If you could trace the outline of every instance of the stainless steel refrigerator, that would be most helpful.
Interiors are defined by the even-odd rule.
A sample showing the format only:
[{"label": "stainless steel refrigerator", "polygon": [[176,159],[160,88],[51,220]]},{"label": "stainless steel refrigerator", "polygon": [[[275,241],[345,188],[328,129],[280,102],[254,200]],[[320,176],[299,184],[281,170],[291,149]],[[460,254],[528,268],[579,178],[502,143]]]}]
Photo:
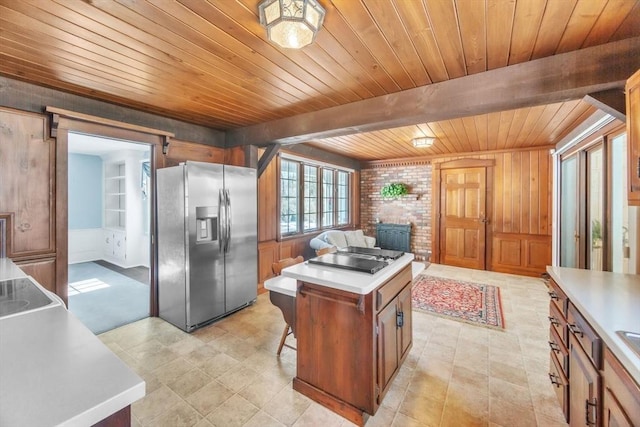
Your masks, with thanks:
[{"label": "stainless steel refrigerator", "polygon": [[257,178],[255,169],[190,161],[177,166],[157,170],[157,224],[159,317],[186,331],[190,331],[248,305],[255,301],[257,294],[258,269],[257,262]]}]

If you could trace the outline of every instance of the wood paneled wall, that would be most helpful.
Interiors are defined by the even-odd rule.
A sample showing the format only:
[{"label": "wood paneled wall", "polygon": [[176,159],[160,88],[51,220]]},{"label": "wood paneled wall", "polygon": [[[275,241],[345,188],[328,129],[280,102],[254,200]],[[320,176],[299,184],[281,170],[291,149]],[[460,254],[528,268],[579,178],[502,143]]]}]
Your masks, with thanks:
[{"label": "wood paneled wall", "polygon": [[433,159],[433,163],[443,162],[463,158],[469,158],[494,160],[493,175],[493,184],[491,199],[490,242],[488,242],[487,264],[490,270],[536,276],[544,272],[547,265],[551,264],[552,196],[552,159],[548,148],[535,150],[500,152],[461,157],[450,157]]}]

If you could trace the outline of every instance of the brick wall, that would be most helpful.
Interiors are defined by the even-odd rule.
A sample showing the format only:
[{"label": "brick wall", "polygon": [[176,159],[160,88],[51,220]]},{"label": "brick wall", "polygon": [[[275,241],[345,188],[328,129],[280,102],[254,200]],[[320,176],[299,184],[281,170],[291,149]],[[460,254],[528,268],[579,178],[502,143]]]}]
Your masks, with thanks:
[{"label": "brick wall", "polygon": [[[377,219],[381,222],[399,224],[411,223],[411,251],[415,254],[417,259],[424,259],[431,251],[431,240],[432,236],[431,225],[432,206],[431,197],[432,165],[391,166],[390,167],[365,169],[361,169],[361,225],[366,235],[375,236],[375,223]],[[410,194],[394,200],[384,199],[380,196],[381,188],[386,184],[393,182],[406,184]]]}]

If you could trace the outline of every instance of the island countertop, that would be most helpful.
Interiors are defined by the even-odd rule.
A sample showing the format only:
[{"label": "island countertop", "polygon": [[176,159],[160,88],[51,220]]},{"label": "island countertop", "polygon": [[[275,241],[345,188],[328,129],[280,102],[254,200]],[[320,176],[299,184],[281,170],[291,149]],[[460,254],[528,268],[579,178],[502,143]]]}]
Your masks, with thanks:
[{"label": "island countertop", "polygon": [[362,295],[366,295],[401,271],[402,269],[413,261],[414,257],[413,253],[406,253],[381,270],[374,274],[353,271],[337,268],[308,263],[307,261],[286,268],[281,272],[282,276],[289,277],[302,281],[321,285]]},{"label": "island countertop", "polygon": [[[0,426],[88,426],[96,423],[145,396],[145,382],[128,367],[71,313],[59,304],[53,307],[0,319]],[[0,264],[0,280],[27,276],[6,259],[1,259]]]},{"label": "island countertop", "polygon": [[620,337],[616,332],[620,330],[640,333],[640,275],[634,275],[560,267],[546,267],[549,274],[566,294],[570,302],[575,306],[594,329],[604,343],[618,359],[639,385],[640,383],[640,358]]}]

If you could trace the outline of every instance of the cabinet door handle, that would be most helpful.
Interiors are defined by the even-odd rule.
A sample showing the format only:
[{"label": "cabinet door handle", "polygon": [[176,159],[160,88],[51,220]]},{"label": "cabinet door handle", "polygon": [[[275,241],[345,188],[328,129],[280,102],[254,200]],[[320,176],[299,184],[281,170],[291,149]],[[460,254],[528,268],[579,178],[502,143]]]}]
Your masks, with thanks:
[{"label": "cabinet door handle", "polygon": [[548,316],[548,318],[551,324],[555,326],[560,326],[560,324],[558,320],[553,316]]},{"label": "cabinet door handle", "polygon": [[552,373],[548,373],[551,383],[557,387],[559,387],[562,385],[560,381],[559,380],[559,376],[556,375]]},{"label": "cabinet door handle", "polygon": [[108,237],[106,239],[105,237],[105,241],[108,245],[110,242],[110,241]]},{"label": "cabinet door handle", "polygon": [[397,327],[403,327],[404,323],[404,313],[401,311],[400,311],[396,313],[396,323]]},{"label": "cabinet door handle", "polygon": [[575,324],[568,324],[568,329],[569,327],[570,332],[577,336],[578,335],[582,338],[584,335],[580,328]]},{"label": "cabinet door handle", "polygon": [[548,341],[550,348],[555,352],[559,354],[561,350],[558,344],[552,341]]},{"label": "cabinet door handle", "polygon": [[[586,424],[587,426],[596,425],[597,417],[597,401],[594,397],[592,402],[589,401],[592,399],[587,399],[585,403],[585,410]],[[589,413],[593,413],[593,417],[591,418]]]},{"label": "cabinet door handle", "polygon": [[559,298],[556,292],[552,291],[549,291],[548,294],[552,300],[554,300],[558,301],[559,299]]}]

